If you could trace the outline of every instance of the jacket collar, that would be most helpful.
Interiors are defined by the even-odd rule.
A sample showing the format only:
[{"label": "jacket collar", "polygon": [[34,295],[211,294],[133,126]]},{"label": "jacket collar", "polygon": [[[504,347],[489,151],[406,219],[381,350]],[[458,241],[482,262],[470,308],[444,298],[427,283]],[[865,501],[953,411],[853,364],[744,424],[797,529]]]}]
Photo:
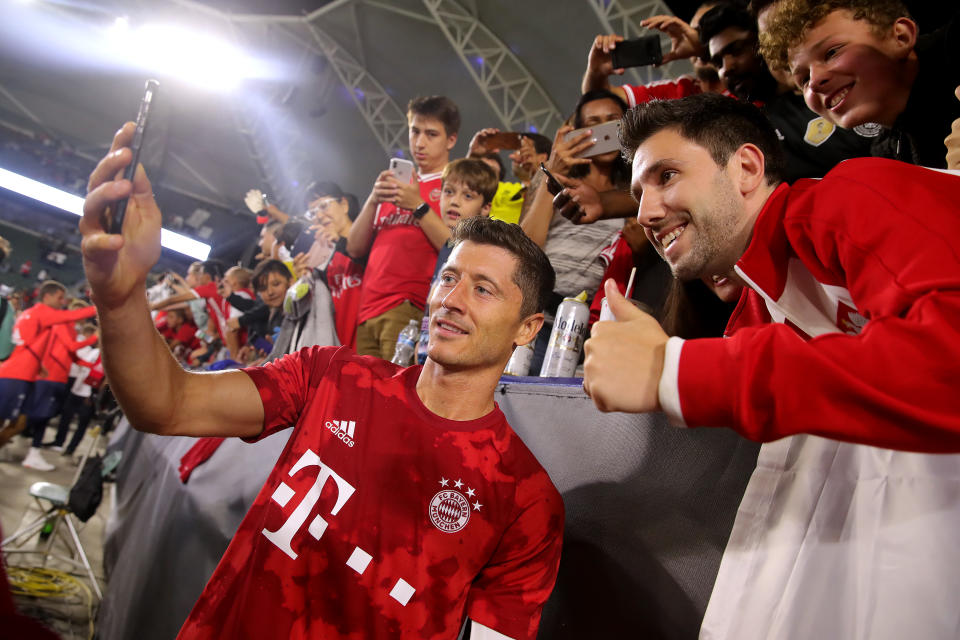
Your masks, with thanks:
[{"label": "jacket collar", "polygon": [[736,273],[743,278],[751,288],[761,291],[774,300],[778,299],[783,293],[787,278],[786,259],[791,251],[783,222],[786,213],[790,190],[789,184],[783,183],[777,187],[767,200],[756,220],[749,246],[735,266]]}]

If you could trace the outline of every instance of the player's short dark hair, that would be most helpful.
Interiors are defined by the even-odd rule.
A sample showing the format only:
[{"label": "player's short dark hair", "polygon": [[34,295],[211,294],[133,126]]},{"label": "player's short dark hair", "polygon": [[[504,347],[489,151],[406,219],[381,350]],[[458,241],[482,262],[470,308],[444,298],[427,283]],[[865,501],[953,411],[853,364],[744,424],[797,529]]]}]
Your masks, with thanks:
[{"label": "player's short dark hair", "polygon": [[458,181],[481,196],[484,205],[489,204],[495,195],[499,185],[499,180],[493,169],[479,158],[461,158],[448,163],[444,169],[442,176],[442,184],[446,184],[448,180]]},{"label": "player's short dark hair", "polygon": [[[538,154],[544,154],[549,155],[552,150],[552,141],[547,136],[537,133],[521,133],[520,135],[533,141],[535,152]],[[624,110],[626,109],[626,105],[624,103]],[[611,94],[618,98],[615,94]]]},{"label": "player's short dark hair", "polygon": [[59,292],[66,292],[66,286],[54,280],[46,280],[39,285],[37,295],[38,299],[42,300],[45,296]]},{"label": "player's short dark hair", "polygon": [[447,136],[458,134],[461,122],[461,117],[458,107],[451,99],[444,96],[416,97],[409,102],[407,111],[408,121],[414,114],[439,120],[443,125]]},{"label": "player's short dark hair", "polygon": [[656,100],[639,105],[626,113],[622,121],[620,135],[623,157],[631,164],[637,148],[650,137],[664,129],[674,129],[682,136],[706,149],[718,166],[725,166],[731,155],[745,143],[755,144],[765,157],[765,176],[769,185],[782,182],[785,163],[784,155],[775,130],[759,109],[751,104],[718,94],[704,93],[676,100]]},{"label": "player's short dark hair", "polygon": [[478,216],[463,220],[458,224],[453,233],[454,245],[467,241],[499,247],[508,251],[516,257],[518,262],[512,278],[522,292],[522,303],[519,315],[524,318],[544,310],[555,286],[555,272],[543,250],[527,236],[519,225],[485,217]]},{"label": "player's short dark hair", "polygon": [[260,262],[255,268],[251,280],[253,284],[254,291],[259,292],[265,290],[267,286],[268,277],[272,272],[282,276],[288,280],[292,278],[292,274],[284,262],[276,259],[268,259]]}]

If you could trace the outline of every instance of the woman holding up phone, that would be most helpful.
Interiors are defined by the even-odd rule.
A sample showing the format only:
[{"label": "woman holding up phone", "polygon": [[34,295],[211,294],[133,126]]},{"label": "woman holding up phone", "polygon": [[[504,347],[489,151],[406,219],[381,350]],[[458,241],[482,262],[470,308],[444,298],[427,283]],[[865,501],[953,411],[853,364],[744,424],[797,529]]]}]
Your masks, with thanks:
[{"label": "woman holding up phone", "polygon": [[[572,116],[572,126],[564,125],[557,131],[551,154],[544,167],[570,192],[573,200],[582,208],[599,206],[599,193],[617,188],[626,188],[630,178],[630,168],[620,156],[619,146],[613,149],[598,144],[595,129],[606,123],[619,121],[627,108],[627,104],[609,90],[590,91],[581,97]],[[606,268],[600,252],[612,243],[623,224],[620,219],[600,220],[587,224],[579,224],[555,213],[553,202],[555,193],[551,193],[542,170],[531,184],[533,195],[519,222],[527,235],[543,248],[556,272],[555,299],[548,309],[548,313],[559,304],[563,297],[572,297],[583,291],[591,293],[597,290]],[[539,334],[531,370],[537,370],[550,330],[549,326]],[[590,153],[594,147],[604,149],[604,153]]]}]

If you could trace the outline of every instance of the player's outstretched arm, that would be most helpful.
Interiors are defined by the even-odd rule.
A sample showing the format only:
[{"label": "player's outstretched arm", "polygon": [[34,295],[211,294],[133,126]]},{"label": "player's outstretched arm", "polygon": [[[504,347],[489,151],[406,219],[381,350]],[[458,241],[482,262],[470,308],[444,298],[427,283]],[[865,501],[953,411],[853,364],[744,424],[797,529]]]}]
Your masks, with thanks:
[{"label": "player's outstretched arm", "polygon": [[[100,318],[103,365],[114,393],[132,425],[143,431],[175,435],[254,436],[262,430],[263,408],[256,387],[246,374],[236,371],[219,374],[192,374],[184,371],[173,358],[151,321],[145,290],[145,277],[160,255],[161,214],[154,200],[150,183],[142,167],[137,168],[133,182],[122,179],[122,171],[131,162],[132,154],[128,146],[134,133],[134,123],[126,123],[116,134],[110,149],[91,174],[80,227],[84,268]],[[129,200],[121,234],[107,233],[107,214],[116,202],[128,196]]]}]

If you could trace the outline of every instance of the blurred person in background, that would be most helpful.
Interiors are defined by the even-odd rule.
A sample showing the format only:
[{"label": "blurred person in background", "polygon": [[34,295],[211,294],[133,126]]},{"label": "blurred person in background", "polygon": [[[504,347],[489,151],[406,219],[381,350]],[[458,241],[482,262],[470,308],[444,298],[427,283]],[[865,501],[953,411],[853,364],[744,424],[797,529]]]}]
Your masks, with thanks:
[{"label": "blurred person in background", "polygon": [[[0,446],[26,427],[26,416],[21,414],[27,399],[31,397],[37,377],[48,372],[41,365],[54,340],[53,328],[60,324],[69,324],[95,317],[96,309],[92,306],[67,311],[63,309],[66,304],[66,288],[56,281],[47,281],[38,286],[39,302],[21,313],[15,322],[12,336],[15,347],[9,358],[0,365],[0,421],[7,421],[0,435]],[[33,457],[40,467],[53,467],[44,461],[37,447]]]},{"label": "blurred person in background", "polygon": [[[72,363],[76,362],[90,368],[94,366],[95,362],[83,360],[78,353],[83,347],[95,344],[98,338],[94,332],[85,339],[77,341],[76,323],[63,322],[52,325],[41,356],[41,366],[29,395],[23,404],[22,411],[27,418],[26,427],[32,438],[32,445],[22,463],[24,467],[45,471],[54,470],[54,466],[44,459],[40,452],[49,420],[60,413],[68,391],[67,384]],[[82,301],[75,300],[70,305],[72,311],[83,311],[93,308]]]},{"label": "blurred person in background", "polygon": [[[10,296],[4,296],[0,298],[0,361],[6,360],[12,353],[14,346],[12,335],[13,327],[18,311],[15,305],[11,303]],[[9,242],[4,238],[0,236],[0,264],[4,263],[12,252],[12,248]]]},{"label": "blurred person in background", "polygon": [[501,131],[496,128],[484,128],[475,134],[469,145],[467,157],[481,159],[497,172],[499,183],[497,191],[491,202],[490,217],[510,223],[518,223],[528,188],[541,163],[549,158],[552,146],[550,139],[540,134],[523,132],[517,134],[520,140],[520,148],[512,151],[509,155],[511,162],[511,172],[518,182],[505,182],[505,170],[500,153],[501,149],[492,144],[493,137]]},{"label": "blurred person in background", "polygon": [[[94,412],[94,386],[99,387],[102,377],[95,381],[89,378],[94,367],[84,366],[90,364],[96,365],[100,359],[98,345],[94,343],[78,349],[76,354],[80,361],[72,364],[70,372],[71,382],[61,410],[55,439],[43,445],[66,455],[72,455],[83,438]],[[98,333],[95,325],[88,324],[82,327],[82,334],[86,340]],[[66,440],[73,417],[77,417],[77,428],[69,444],[65,447]]]},{"label": "blurred person in background", "polygon": [[320,182],[313,188],[317,198],[311,202],[312,222],[311,228],[318,238],[332,245],[332,252],[326,263],[319,266],[319,279],[325,282],[333,302],[336,330],[340,344],[355,349],[361,288],[366,262],[351,257],[347,252],[347,242],[353,223],[359,214],[360,208],[356,196],[345,192],[334,182]]}]

